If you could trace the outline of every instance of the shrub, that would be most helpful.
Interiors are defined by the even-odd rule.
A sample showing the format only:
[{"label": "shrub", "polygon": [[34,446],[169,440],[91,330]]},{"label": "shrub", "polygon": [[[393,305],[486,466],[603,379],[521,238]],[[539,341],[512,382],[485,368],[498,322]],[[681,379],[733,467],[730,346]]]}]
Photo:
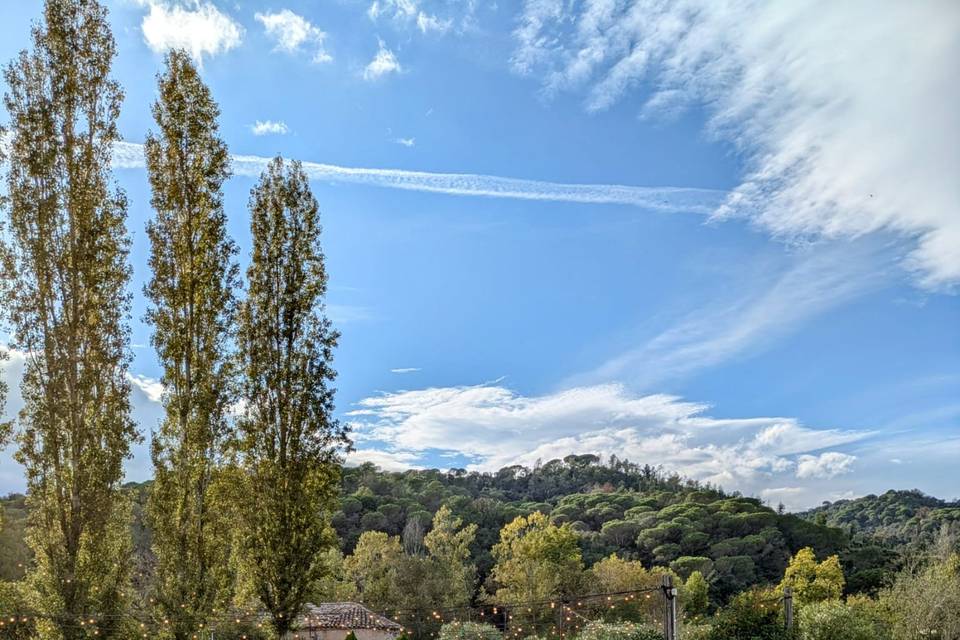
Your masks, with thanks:
[{"label": "shrub", "polygon": [[801,607],[798,616],[801,640],[885,640],[890,638],[890,634],[875,608],[868,600],[860,599],[844,603],[840,601],[826,601]]},{"label": "shrub", "polygon": [[791,634],[786,631],[783,621],[776,607],[772,607],[769,603],[773,594],[767,591],[753,590],[741,594],[732,599],[728,606],[721,610],[715,618],[711,629],[705,640],[790,640]]},{"label": "shrub", "polygon": [[22,591],[23,582],[12,582],[0,581],[0,612],[10,617],[0,621],[0,638],[12,640],[24,640],[35,637],[36,630],[33,623],[29,618],[25,621],[17,620],[16,616],[10,616],[11,613],[25,612],[31,610]]},{"label": "shrub", "polygon": [[498,629],[492,625],[484,623],[464,622],[453,622],[442,625],[438,640],[501,640],[502,636]]},{"label": "shrub", "polygon": [[681,632],[681,638],[684,640],[709,640],[712,629],[711,625],[703,624],[696,624],[694,625],[683,625]]},{"label": "shrub", "polygon": [[663,640],[663,635],[661,631],[648,626],[628,622],[610,623],[591,622],[585,626],[579,636],[579,640]]}]

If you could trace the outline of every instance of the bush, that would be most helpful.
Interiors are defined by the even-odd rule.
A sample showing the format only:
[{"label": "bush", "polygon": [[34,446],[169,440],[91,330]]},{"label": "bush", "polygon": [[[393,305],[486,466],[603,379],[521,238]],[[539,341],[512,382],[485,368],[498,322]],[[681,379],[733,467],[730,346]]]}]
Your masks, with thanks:
[{"label": "bush", "polygon": [[7,640],[24,640],[35,637],[36,630],[33,623],[29,618],[25,621],[17,620],[16,616],[10,616],[11,613],[26,612],[30,611],[22,590],[23,583],[0,581],[0,612],[10,617],[0,621],[0,638]]},{"label": "bush", "polygon": [[696,624],[694,625],[685,625],[682,627],[680,637],[684,640],[709,640],[712,629],[711,625],[703,624]]},{"label": "bush", "polygon": [[607,623],[591,622],[585,626],[579,636],[579,640],[663,640],[663,635],[661,631],[648,626],[628,622],[614,623]]},{"label": "bush", "polygon": [[737,595],[726,608],[721,610],[715,618],[711,629],[705,640],[791,640],[791,635],[787,630],[777,608],[769,604],[773,594],[767,591],[753,590]]},{"label": "bush", "polygon": [[439,640],[502,640],[501,634],[497,628],[492,625],[484,623],[464,622],[453,622],[444,624],[440,629]]},{"label": "bush", "polygon": [[799,612],[798,619],[801,640],[885,640],[890,638],[890,633],[870,601],[863,599],[847,602],[829,601],[802,606]]}]

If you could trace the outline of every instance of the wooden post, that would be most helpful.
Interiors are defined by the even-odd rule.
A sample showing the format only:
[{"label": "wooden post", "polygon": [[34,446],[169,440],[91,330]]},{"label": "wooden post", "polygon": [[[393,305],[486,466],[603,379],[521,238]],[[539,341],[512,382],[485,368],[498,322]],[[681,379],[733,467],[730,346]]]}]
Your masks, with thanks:
[{"label": "wooden post", "polygon": [[677,607],[676,603],[677,591],[673,584],[673,576],[668,574],[662,576],[661,587],[664,598],[664,634],[665,640],[677,640]]},{"label": "wooden post", "polygon": [[784,600],[785,627],[789,631],[793,629],[793,601],[792,588],[788,586],[784,588],[783,602]]},{"label": "wooden post", "polygon": [[559,612],[559,618],[558,633],[560,640],[563,640],[564,636],[564,626],[565,608],[566,604],[564,599],[562,597],[560,601]]}]

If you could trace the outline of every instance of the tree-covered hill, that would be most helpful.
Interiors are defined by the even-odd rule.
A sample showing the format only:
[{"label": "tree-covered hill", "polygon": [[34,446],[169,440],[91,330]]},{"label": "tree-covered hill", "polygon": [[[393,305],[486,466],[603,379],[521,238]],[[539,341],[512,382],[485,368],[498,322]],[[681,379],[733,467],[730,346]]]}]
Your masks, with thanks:
[{"label": "tree-covered hill", "polygon": [[344,470],[340,509],[332,518],[344,551],[349,554],[363,531],[379,531],[401,536],[408,549],[418,547],[438,506],[446,503],[463,522],[477,525],[477,534],[471,550],[482,579],[494,564],[490,551],[502,527],[519,515],[541,511],[558,524],[568,523],[579,535],[583,556],[588,565],[614,553],[622,558],[639,559],[647,566],[668,566],[684,577],[696,569],[710,576],[717,597],[780,578],[791,555],[804,546],[812,547],[820,558],[837,552],[846,563],[849,584],[859,590],[873,590],[897,561],[892,550],[852,541],[845,531],[771,509],[758,500],[692,481],[647,465],[642,466],[614,458],[605,462],[593,455],[568,456],[531,468],[511,466],[492,473],[467,472],[461,469],[385,472],[370,464]]},{"label": "tree-covered hill", "polygon": [[[612,458],[606,462],[588,454],[550,461],[532,468],[513,466],[490,473],[468,472],[461,469],[388,472],[369,464],[344,468],[339,507],[331,517],[344,555],[352,552],[362,532],[377,531],[399,536],[408,551],[419,552],[437,509],[446,504],[464,523],[478,526],[470,551],[482,584],[494,564],[491,551],[503,527],[518,516],[540,511],[557,524],[568,524],[578,535],[584,559],[588,566],[616,552],[619,558],[641,560],[645,566],[668,566],[684,578],[696,569],[710,577],[714,595],[720,599],[756,584],[779,581],[791,555],[809,545],[820,558],[839,553],[850,591],[874,591],[898,562],[894,548],[854,539],[849,532],[813,512],[800,515],[778,512],[749,497],[666,473],[658,468]],[[29,556],[22,539],[23,496],[11,496],[5,500],[7,526],[0,540],[0,580],[20,577],[19,567]],[[135,575],[150,565],[150,533],[141,514],[150,483],[125,485],[132,495],[135,516],[133,536],[138,563]],[[919,507],[909,517],[918,517]]]},{"label": "tree-covered hill", "polygon": [[897,545],[929,544],[944,526],[960,526],[960,502],[948,502],[925,494],[917,490],[891,490],[879,496],[871,494],[857,499],[829,502],[799,515],[809,521],[843,529],[852,535],[865,535]]}]

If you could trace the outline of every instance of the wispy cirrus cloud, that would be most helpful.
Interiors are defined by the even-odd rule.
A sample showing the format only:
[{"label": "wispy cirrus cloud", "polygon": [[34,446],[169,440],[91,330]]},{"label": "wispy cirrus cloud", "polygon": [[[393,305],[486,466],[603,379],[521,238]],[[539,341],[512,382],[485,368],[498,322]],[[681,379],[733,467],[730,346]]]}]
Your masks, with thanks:
[{"label": "wispy cirrus cloud", "polygon": [[868,238],[857,241],[822,242],[796,248],[786,259],[784,266],[747,269],[747,282],[739,286],[734,283],[699,302],[696,309],[671,321],[670,326],[635,346],[626,348],[589,372],[572,377],[568,382],[577,383],[624,379],[639,387],[649,387],[664,381],[676,379],[716,366],[726,361],[755,353],[817,317],[887,284],[898,254],[888,246]]},{"label": "wispy cirrus cloud", "polygon": [[[713,135],[733,141],[747,162],[741,185],[730,194],[717,217],[744,217],[777,237],[856,237],[879,230],[891,230],[912,239],[913,249],[905,261],[923,288],[948,290],[960,283],[960,185],[955,177],[960,174],[960,120],[955,116],[960,93],[953,61],[960,58],[960,5],[954,2],[895,3],[880,11],[870,2],[761,3],[750,0],[682,0],[670,3],[542,0],[527,0],[514,36],[516,45],[511,64],[517,73],[538,77],[547,96],[562,91],[583,92],[587,111],[604,111],[640,86],[652,94],[641,113],[650,118],[694,103],[704,105],[711,117],[707,128]],[[903,33],[923,33],[923,39],[904,38]]]},{"label": "wispy cirrus cloud", "polygon": [[263,25],[266,35],[275,42],[275,50],[294,54],[306,49],[312,49],[311,59],[315,63],[327,63],[333,60],[332,56],[326,51],[325,44],[327,34],[302,16],[288,9],[284,9],[279,11],[270,13],[256,12],[255,19]]},{"label": "wispy cirrus cloud", "polygon": [[[449,15],[442,16],[426,6],[419,0],[375,0],[368,6],[367,15],[371,21],[377,22],[383,19],[388,19],[394,24],[401,27],[414,27],[423,34],[428,34],[432,33],[443,34],[455,28],[455,23],[459,23],[459,31],[472,24],[476,7],[474,1],[461,4],[455,3],[438,3],[441,10],[446,10]],[[455,17],[452,10],[459,9],[459,15]]]},{"label": "wispy cirrus cloud", "polygon": [[141,28],[145,42],[152,51],[162,53],[170,49],[181,48],[189,52],[198,64],[202,64],[204,58],[219,55],[240,45],[245,32],[241,25],[211,2],[199,0],[187,3],[176,0],[138,0],[139,5],[149,8],[141,23]]},{"label": "wispy cirrus cloud", "polygon": [[390,369],[390,372],[396,374],[404,374],[413,373],[421,371],[421,368],[417,367],[405,367],[401,368],[396,368]]},{"label": "wispy cirrus cloud", "polygon": [[[586,184],[567,184],[476,174],[443,173],[388,169],[348,167],[304,161],[304,170],[312,180],[360,184],[379,187],[452,195],[595,204],[625,205],[669,213],[686,212],[708,215],[722,202],[726,192],[709,189],[674,187],[643,187],[620,185]],[[113,167],[119,169],[142,169],[145,165],[142,144],[121,142],[114,145]],[[244,155],[233,155],[231,159],[234,176],[259,177],[272,158]]]}]

